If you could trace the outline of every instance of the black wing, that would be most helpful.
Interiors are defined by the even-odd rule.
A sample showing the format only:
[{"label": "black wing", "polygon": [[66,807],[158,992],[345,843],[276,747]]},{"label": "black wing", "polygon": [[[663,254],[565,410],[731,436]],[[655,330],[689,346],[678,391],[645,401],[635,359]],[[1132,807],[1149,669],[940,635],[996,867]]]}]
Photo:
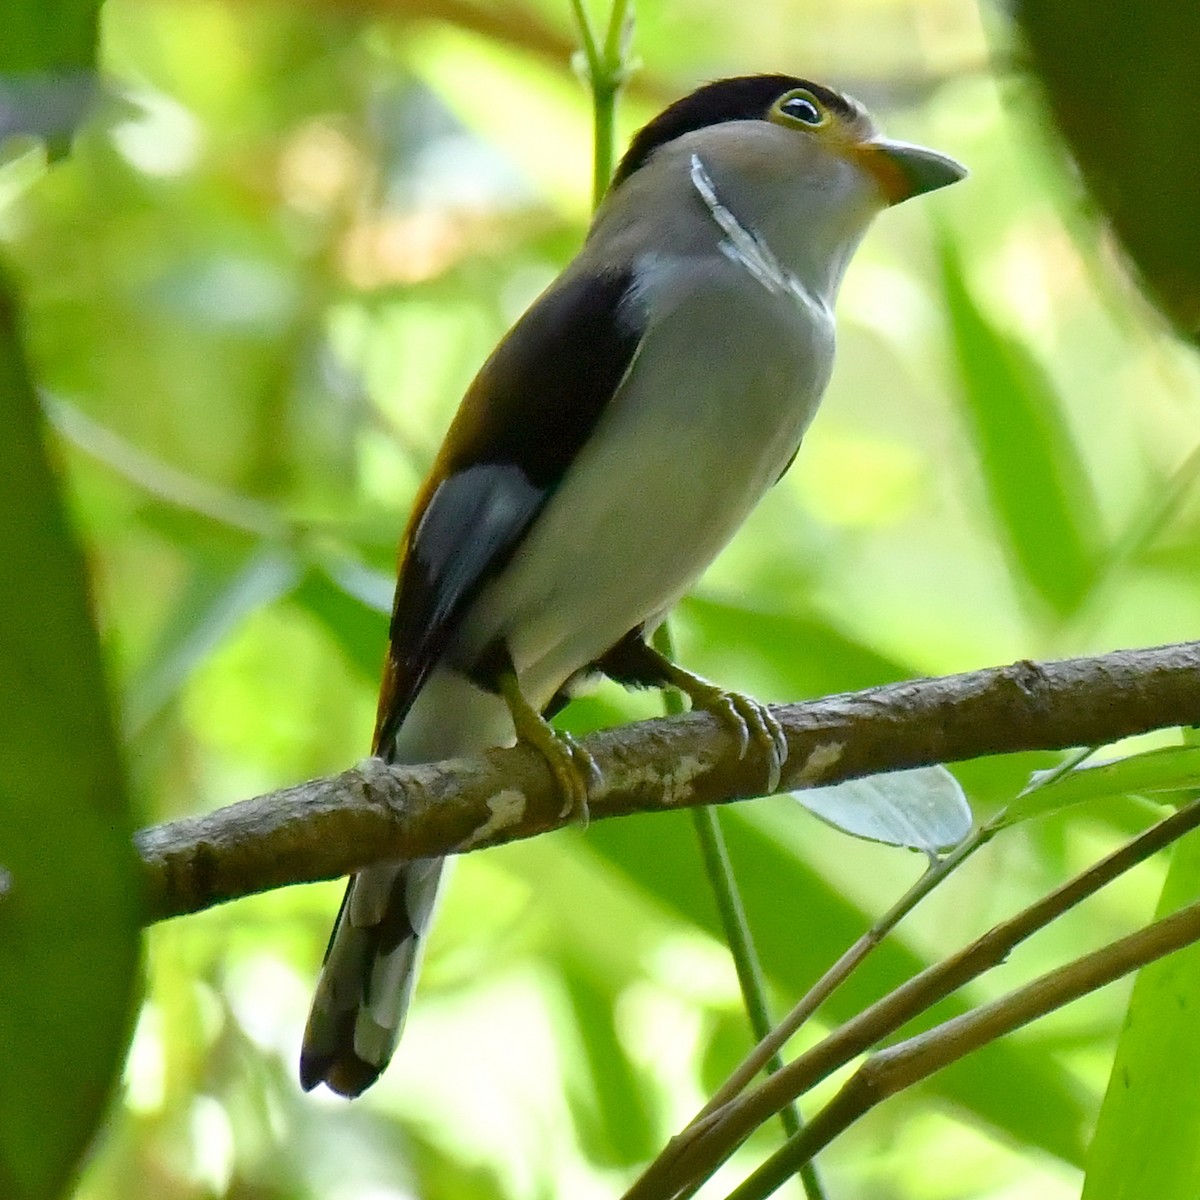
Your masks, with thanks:
[{"label": "black wing", "polygon": [[376,753],[385,754],[412,703],[481,587],[504,566],[576,457],[630,367],[644,329],[632,294],[633,272],[620,273],[571,277],[552,286],[523,316],[491,355],[466,393],[431,472],[420,492],[403,545],[374,744]]}]

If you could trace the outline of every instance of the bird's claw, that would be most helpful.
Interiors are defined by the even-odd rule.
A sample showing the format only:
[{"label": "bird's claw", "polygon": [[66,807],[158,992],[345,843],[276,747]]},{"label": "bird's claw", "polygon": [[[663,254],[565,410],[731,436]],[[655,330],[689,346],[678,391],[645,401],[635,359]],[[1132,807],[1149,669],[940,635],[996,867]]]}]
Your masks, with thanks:
[{"label": "bird's claw", "polygon": [[779,787],[783,766],[788,758],[788,745],[782,727],[766,705],[745,694],[713,687],[711,691],[700,693],[691,697],[695,706],[711,712],[729,728],[737,739],[739,759],[745,758],[753,744],[766,759],[767,775],[767,794],[774,793]]},{"label": "bird's claw", "polygon": [[518,740],[536,750],[544,760],[564,800],[561,817],[570,817],[584,829],[589,821],[589,794],[600,786],[602,775],[592,755],[569,734],[555,730],[527,701],[522,694],[515,672],[510,669],[500,675],[500,690],[509,708]]},{"label": "bird's claw", "polygon": [[564,806],[560,813],[563,818],[569,817],[583,829],[589,824],[589,796],[601,783],[602,775],[592,755],[569,734],[556,731],[553,744],[558,752],[551,752],[549,747],[545,748],[545,757],[564,798]]}]

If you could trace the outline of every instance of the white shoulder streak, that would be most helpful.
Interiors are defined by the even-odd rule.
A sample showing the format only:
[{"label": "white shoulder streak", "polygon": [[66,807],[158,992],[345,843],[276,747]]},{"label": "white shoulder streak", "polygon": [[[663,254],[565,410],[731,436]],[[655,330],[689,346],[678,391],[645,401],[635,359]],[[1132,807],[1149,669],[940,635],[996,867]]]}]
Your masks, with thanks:
[{"label": "white shoulder streak", "polygon": [[733,212],[721,202],[714,183],[698,155],[693,152],[690,163],[690,174],[693,185],[715,222],[726,236],[721,242],[719,248],[726,257],[745,268],[757,281],[774,294],[791,294],[806,305],[813,305],[813,298],[796,277],[784,269],[765,241],[755,232],[744,227]]}]

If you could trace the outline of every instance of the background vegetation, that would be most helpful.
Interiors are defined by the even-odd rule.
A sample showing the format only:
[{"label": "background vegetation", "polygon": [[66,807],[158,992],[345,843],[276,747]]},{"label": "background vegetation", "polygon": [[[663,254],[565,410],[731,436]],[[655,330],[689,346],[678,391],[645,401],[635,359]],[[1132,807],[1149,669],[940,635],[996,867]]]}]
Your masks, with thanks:
[{"label": "background vegetation", "polygon": [[[426,0],[295,5],[123,0],[92,6],[16,4],[0,55],[0,243],[24,326],[4,307],[5,509],[23,559],[5,542],[6,685],[23,698],[48,677],[39,718],[0,734],[10,762],[47,732],[72,769],[88,762],[105,718],[83,633],[54,622],[29,580],[55,512],[28,435],[8,420],[36,379],[50,424],[47,440],[88,565],[125,756],[134,815],[114,816],[104,762],[91,780],[47,780],[40,801],[63,864],[49,908],[6,911],[1,1051],[36,1067],[0,1100],[0,1121],[4,1195],[43,1195],[59,1167],[38,1163],[46,1126],[20,1120],[28,1096],[59,1096],[64,1141],[119,1052],[129,969],[110,982],[95,963],[129,963],[133,921],[120,904],[125,830],[345,767],[367,748],[396,539],[411,498],[463,388],[492,344],[580,243],[591,201],[591,101],[569,65],[577,36],[567,4]],[[675,634],[689,666],[766,699],[791,700],[916,675],[1194,637],[1200,607],[1198,365],[1129,282],[1115,244],[1095,222],[1008,17],[965,0],[778,0],[753,6],[649,0],[637,9],[638,72],[618,114],[624,133],[704,77],[761,70],[789,70],[853,90],[895,134],[951,152],[972,167],[968,183],[880,218],[842,293],[840,367],[798,464],[679,612]],[[145,993],[119,1089],[77,1196],[171,1198],[613,1197],[748,1048],[747,1026],[688,819],[671,814],[571,831],[465,858],[445,899],[409,1028],[390,1073],[357,1105],[300,1093],[294,1077],[299,1031],[341,885],[288,889],[151,929],[145,948]],[[873,1113],[822,1157],[830,1197],[911,1200],[1076,1196],[1130,991],[1119,984],[962,1063]],[[779,797],[723,814],[775,999],[788,1004],[922,869],[915,855],[853,843]],[[1143,800],[1115,797],[1013,830],[951,882],[821,1015],[826,1027],[1088,862],[1152,816]],[[1158,140],[1186,107],[1171,98],[1178,79],[1119,44],[1127,74],[1096,73],[1110,98],[1083,106],[1115,130],[1080,158],[1127,240],[1145,207],[1110,175]],[[1147,919],[1158,905],[1167,864],[1154,862],[1043,935],[971,994],[983,999]],[[1029,34],[1061,118],[1071,63],[1102,64],[1105,45],[1031,17]],[[977,810],[989,813],[1056,757],[1030,754],[955,768]],[[1187,273],[1198,221],[1148,263],[1154,292],[1185,331],[1197,328]],[[605,688],[567,714],[575,730],[655,712],[656,701]],[[0,834],[17,847],[31,814],[5,795]],[[1192,896],[1200,862],[1179,853],[1171,898]],[[73,974],[50,975],[30,956],[43,944],[63,950]],[[1166,1062],[1195,1078],[1196,1044],[1178,1041]],[[1156,45],[1169,57],[1196,43],[1171,27]],[[88,804],[101,831],[71,839]],[[80,660],[78,677],[45,676],[50,664]],[[1166,170],[1195,166],[1167,139]],[[720,1177],[731,1186],[765,1139]],[[93,959],[78,948],[92,934],[110,948]]]}]

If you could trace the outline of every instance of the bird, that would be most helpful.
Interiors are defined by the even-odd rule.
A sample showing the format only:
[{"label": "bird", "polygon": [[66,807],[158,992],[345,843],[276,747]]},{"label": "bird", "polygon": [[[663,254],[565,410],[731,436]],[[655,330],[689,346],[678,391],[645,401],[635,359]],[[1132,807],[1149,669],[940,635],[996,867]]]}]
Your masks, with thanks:
[{"label": "bird", "polygon": [[[765,705],[694,675],[655,650],[648,639],[794,459],[831,375],[835,343],[834,303],[846,266],[872,220],[882,209],[963,179],[966,169],[944,153],[885,138],[864,106],[847,94],[786,74],[756,74],[710,81],[671,104],[632,137],[577,255],[504,335],[470,384],[414,504],[403,538],[373,743],[373,754],[395,765],[437,761],[519,741],[541,753],[562,794],[565,812],[584,822],[598,773],[586,750],[547,723],[581,680],[601,673],[628,686],[679,687],[693,707],[713,710],[737,732],[742,752],[761,755],[767,792],[778,784],[787,744]],[[445,858],[368,866],[350,879],[327,949],[301,1048],[300,1083],[354,1098],[378,1080],[396,1048],[410,1003]]]}]

